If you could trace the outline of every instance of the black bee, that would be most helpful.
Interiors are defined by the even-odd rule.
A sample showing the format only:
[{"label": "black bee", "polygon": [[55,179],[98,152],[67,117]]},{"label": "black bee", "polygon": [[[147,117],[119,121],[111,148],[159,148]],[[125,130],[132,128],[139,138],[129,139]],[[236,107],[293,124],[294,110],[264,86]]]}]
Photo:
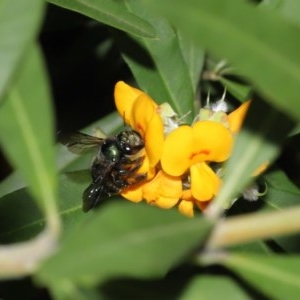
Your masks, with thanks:
[{"label": "black bee", "polygon": [[97,152],[92,161],[91,168],[91,172],[92,182],[83,193],[83,211],[86,212],[95,207],[101,200],[121,193],[123,189],[132,185],[140,182],[146,178],[146,174],[136,174],[143,162],[145,157],[138,153],[144,148],[144,143],[138,132],[131,130],[126,130],[114,136],[103,139],[78,132],[70,133],[63,132],[59,133],[59,140],[62,144],[66,145],[71,152],[78,154],[82,154],[93,149],[97,149]]}]

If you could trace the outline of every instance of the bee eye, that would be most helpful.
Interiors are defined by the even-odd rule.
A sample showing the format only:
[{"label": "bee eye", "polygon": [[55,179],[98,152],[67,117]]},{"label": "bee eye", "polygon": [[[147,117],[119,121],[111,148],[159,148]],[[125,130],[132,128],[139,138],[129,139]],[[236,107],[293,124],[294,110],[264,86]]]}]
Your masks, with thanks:
[{"label": "bee eye", "polygon": [[107,159],[113,162],[115,162],[119,159],[120,155],[120,151],[116,143],[112,141],[110,142],[104,143],[101,148],[101,152],[104,156]]},{"label": "bee eye", "polygon": [[118,145],[122,152],[126,154],[131,154],[129,155],[135,154],[144,147],[144,143],[140,134],[135,131],[124,131],[117,135],[117,137]]}]

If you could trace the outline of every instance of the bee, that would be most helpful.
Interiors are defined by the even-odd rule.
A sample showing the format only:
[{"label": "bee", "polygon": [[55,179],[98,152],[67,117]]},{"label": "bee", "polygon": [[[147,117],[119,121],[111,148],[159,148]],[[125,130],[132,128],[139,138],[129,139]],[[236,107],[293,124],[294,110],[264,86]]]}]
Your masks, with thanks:
[{"label": "bee", "polygon": [[137,172],[143,163],[144,157],[141,153],[144,146],[144,141],[138,132],[131,130],[124,130],[118,134],[104,139],[78,132],[69,133],[67,132],[59,132],[59,142],[67,146],[70,152],[77,154],[82,154],[92,150],[96,150],[96,154],[93,159],[91,165],[91,174],[92,182],[83,193],[83,204],[82,208],[85,213],[93,208],[103,199],[120,194],[122,190],[130,186],[141,182],[146,178],[146,174],[138,174]]}]

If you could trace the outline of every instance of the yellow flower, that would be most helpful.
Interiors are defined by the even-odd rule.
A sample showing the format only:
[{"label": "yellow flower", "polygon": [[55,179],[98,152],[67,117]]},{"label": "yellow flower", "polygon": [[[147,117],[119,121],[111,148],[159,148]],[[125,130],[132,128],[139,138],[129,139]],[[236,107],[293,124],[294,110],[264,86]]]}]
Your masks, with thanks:
[{"label": "yellow flower", "polygon": [[166,174],[181,177],[185,188],[180,198],[182,199],[179,208],[181,212],[192,217],[192,204],[198,201],[202,202],[211,200],[217,193],[221,184],[221,180],[207,163],[215,162],[219,163],[225,161],[230,155],[233,143],[233,136],[229,129],[225,127],[222,123],[208,120],[196,122],[192,127],[185,125],[177,128],[168,135],[165,141],[161,162],[162,168]]},{"label": "yellow flower", "polygon": [[227,115],[224,111],[207,108],[200,111],[197,122],[192,125],[180,125],[176,115],[169,106],[158,106],[147,94],[120,81],[115,86],[115,102],[118,111],[128,125],[141,134],[145,144],[144,154],[145,158],[139,173],[147,173],[147,179],[139,184],[132,186],[122,191],[122,196],[131,201],[138,202],[145,200],[148,204],[157,206],[164,209],[168,209],[178,205],[179,212],[191,218],[194,214],[195,205],[202,211],[217,194],[221,186],[222,181],[214,168],[218,164],[222,163],[228,159],[231,153],[234,142],[234,137],[240,129],[251,101],[242,104],[238,109]]},{"label": "yellow flower", "polygon": [[[182,181],[182,192],[177,201],[174,199],[168,199],[168,197],[160,197],[158,202],[157,198],[152,203],[160,207],[165,208],[174,206],[178,203],[178,208],[181,213],[190,217],[194,216],[194,206],[196,206],[201,210],[205,209],[208,204],[217,194],[221,186],[221,179],[209,165],[212,163],[221,163],[227,160],[230,156],[234,141],[234,136],[240,129],[250,103],[250,100],[240,106],[237,110],[228,115],[220,112],[216,112],[216,118],[213,112],[208,117],[196,122],[193,126],[183,125],[173,130],[166,138],[161,159],[161,165],[164,172],[157,179],[162,187],[166,175],[172,176],[173,181]],[[146,202],[150,202],[151,195],[143,192],[143,196],[148,198]],[[164,195],[171,195],[174,187],[167,192],[165,186]],[[179,193],[179,188],[176,192]]]},{"label": "yellow flower", "polygon": [[[164,140],[164,134],[163,121],[159,113],[159,107],[148,95],[141,91],[128,85],[121,81],[116,84],[114,94],[116,107],[119,113],[127,124],[136,131],[139,132],[143,139],[145,144],[145,158],[142,166],[139,170],[139,173],[146,173],[149,180],[156,174],[156,166],[160,159],[162,153]],[[139,184],[125,190],[122,194],[126,199],[136,202],[140,202],[143,198],[141,189],[144,184]]]}]

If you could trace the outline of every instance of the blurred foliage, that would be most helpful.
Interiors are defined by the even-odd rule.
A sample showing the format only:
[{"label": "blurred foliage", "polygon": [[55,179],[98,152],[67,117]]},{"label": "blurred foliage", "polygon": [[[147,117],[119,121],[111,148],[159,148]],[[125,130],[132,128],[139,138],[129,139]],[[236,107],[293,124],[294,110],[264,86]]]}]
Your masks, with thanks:
[{"label": "blurred foliage", "polygon": [[[60,130],[83,130],[88,133],[99,127],[108,135],[114,134],[124,127],[122,119],[114,112],[113,91],[115,83],[120,80],[139,87],[160,103],[168,101],[180,116],[189,113],[185,120],[190,124],[209,93],[211,99],[221,99],[224,89],[231,110],[251,97],[254,104],[247,117],[244,129],[238,137],[232,157],[229,162],[223,188],[216,200],[221,203],[234,197],[249,184],[249,176],[262,162],[269,161],[272,166],[259,179],[268,192],[257,201],[251,202],[240,199],[220,218],[225,222],[236,217],[242,218],[252,213],[252,217],[278,212],[278,222],[288,228],[299,228],[299,218],[288,219],[284,213],[290,208],[299,209],[300,199],[300,151],[300,103],[297,98],[300,84],[300,4],[298,0],[227,1],[207,0],[168,1],[61,0],[37,1],[0,0],[0,144],[3,155],[0,161],[0,249],[0,299],[199,299],[234,299],[298,299],[300,290],[300,253],[299,231],[287,230],[285,236],[269,235],[267,240],[257,239],[248,243],[222,247],[216,251],[207,248],[209,239],[214,229],[218,228],[220,219],[212,221],[200,212],[195,219],[183,218],[176,210],[165,211],[142,204],[134,205],[116,197],[105,202],[97,209],[85,215],[81,210],[81,194],[90,181],[89,166],[91,157],[71,155],[62,145],[55,145],[56,132]],[[17,279],[5,274],[4,252],[36,238],[38,234],[48,229],[59,235],[57,250],[43,261],[36,261],[36,268],[28,270],[28,275]],[[38,249],[32,253],[32,257],[38,257]],[[258,223],[262,229],[268,224]]]}]

